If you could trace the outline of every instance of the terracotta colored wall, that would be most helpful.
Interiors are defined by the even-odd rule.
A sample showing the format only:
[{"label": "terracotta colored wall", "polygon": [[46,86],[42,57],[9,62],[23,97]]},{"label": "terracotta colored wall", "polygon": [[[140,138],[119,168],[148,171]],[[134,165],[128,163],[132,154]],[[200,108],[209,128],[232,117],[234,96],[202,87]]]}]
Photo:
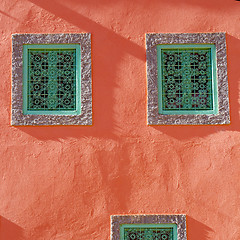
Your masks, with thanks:
[{"label": "terracotta colored wall", "polygon": [[[0,0],[0,70],[1,74],[0,101],[0,134],[1,138],[0,161],[0,240],[109,240],[110,222],[109,218],[111,214],[170,213],[186,213],[188,217],[188,240],[240,240],[240,105],[240,2],[231,0],[66,0]],[[231,124],[227,126],[158,126],[152,127],[146,125],[146,75],[145,32],[220,32],[227,32],[229,86],[230,90]],[[90,127],[10,127],[11,57],[11,33],[63,33],[92,32],[93,105],[94,126]]]}]

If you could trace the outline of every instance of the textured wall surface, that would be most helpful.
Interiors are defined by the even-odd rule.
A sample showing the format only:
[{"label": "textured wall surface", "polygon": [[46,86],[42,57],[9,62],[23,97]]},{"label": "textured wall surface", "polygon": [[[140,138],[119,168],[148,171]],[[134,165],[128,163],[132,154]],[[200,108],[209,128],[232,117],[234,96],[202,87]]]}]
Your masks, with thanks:
[{"label": "textured wall surface", "polygon": [[[240,56],[240,2],[231,0],[70,0],[1,0],[0,5],[0,66],[1,72],[0,103],[0,134],[1,138],[0,161],[0,240],[110,240],[110,215],[127,214],[187,214],[188,240],[240,240],[240,185],[239,181],[240,169],[240,74],[239,62]],[[215,32],[226,32],[231,125],[211,126],[147,126],[146,115],[146,67],[145,36],[146,32],[174,33]],[[10,125],[11,99],[11,33],[77,33],[89,31],[92,35],[93,122],[93,126],[29,126],[15,127]]]}]

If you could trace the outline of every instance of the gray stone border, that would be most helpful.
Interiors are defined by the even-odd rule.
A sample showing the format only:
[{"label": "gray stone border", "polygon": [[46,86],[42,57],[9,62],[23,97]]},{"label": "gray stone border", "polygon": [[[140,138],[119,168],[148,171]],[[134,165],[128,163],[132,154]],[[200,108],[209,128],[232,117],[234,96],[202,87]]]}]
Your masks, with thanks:
[{"label": "gray stone border", "polygon": [[111,240],[120,240],[120,225],[123,224],[161,224],[172,223],[177,225],[177,239],[180,240],[187,240],[186,225],[186,215],[182,214],[178,214],[180,215],[112,215],[111,218]]},{"label": "gray stone border", "polygon": [[[92,81],[91,58],[91,33],[81,33],[79,34],[13,34],[12,37],[12,115],[11,124],[14,125],[92,125]],[[22,92],[23,76],[23,44],[64,44],[67,43],[72,44],[79,43],[81,47],[81,115],[25,115],[23,113],[23,96]]]},{"label": "gray stone border", "polygon": [[[216,124],[230,124],[229,107],[228,87],[227,70],[226,40],[225,33],[193,33],[171,34],[151,33],[147,33],[146,38],[147,71],[147,94],[148,92],[147,101],[147,119],[148,125],[185,125]],[[218,107],[219,113],[215,115],[213,114],[181,115],[167,115],[159,114],[158,107],[158,83],[157,60],[157,44],[215,44],[216,48],[217,64],[218,97]]]}]

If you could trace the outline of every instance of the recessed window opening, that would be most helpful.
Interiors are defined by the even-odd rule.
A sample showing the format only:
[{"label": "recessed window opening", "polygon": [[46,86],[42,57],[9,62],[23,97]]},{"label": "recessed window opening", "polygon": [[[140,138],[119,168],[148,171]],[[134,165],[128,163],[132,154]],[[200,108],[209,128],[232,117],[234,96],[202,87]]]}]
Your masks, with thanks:
[{"label": "recessed window opening", "polygon": [[170,240],[177,240],[177,225],[175,224],[124,224],[120,226],[120,240]]},{"label": "recessed window opening", "polygon": [[158,55],[158,69],[159,101],[159,114],[218,114],[217,91],[216,64],[216,50],[215,45],[203,45],[157,45]]},{"label": "recessed window opening", "polygon": [[24,114],[79,114],[80,112],[80,68],[80,45],[76,44],[68,45],[61,45],[58,44],[54,45],[24,45],[23,48],[24,62],[23,73],[23,110]]}]

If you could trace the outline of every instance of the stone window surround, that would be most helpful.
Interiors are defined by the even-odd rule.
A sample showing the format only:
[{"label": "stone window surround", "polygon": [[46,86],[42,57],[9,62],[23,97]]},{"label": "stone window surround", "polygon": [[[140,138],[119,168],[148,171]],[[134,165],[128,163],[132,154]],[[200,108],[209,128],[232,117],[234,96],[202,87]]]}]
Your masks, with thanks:
[{"label": "stone window surround", "polygon": [[[91,55],[91,33],[80,33],[78,34],[13,34],[12,37],[12,115],[11,124],[16,126],[21,125],[92,125],[92,88]],[[81,50],[81,115],[39,115],[23,114],[23,44],[76,44],[76,43],[80,44]]]},{"label": "stone window surround", "polygon": [[187,240],[186,225],[186,215],[182,214],[176,214],[172,215],[112,215],[111,218],[111,240],[120,240],[120,225],[125,224],[168,224],[168,223],[177,225],[177,239],[180,240]]},{"label": "stone window surround", "polygon": [[[214,124],[230,124],[228,90],[227,69],[226,38],[225,33],[178,33],[174,34],[170,33],[148,33],[146,36],[147,74],[147,94],[148,92],[147,101],[147,121],[148,125],[196,125],[207,124],[205,125]],[[215,44],[217,57],[216,61],[217,69],[218,114],[190,114],[186,115],[182,114],[174,115],[159,114],[158,107],[158,78],[157,45],[160,44]]]}]

